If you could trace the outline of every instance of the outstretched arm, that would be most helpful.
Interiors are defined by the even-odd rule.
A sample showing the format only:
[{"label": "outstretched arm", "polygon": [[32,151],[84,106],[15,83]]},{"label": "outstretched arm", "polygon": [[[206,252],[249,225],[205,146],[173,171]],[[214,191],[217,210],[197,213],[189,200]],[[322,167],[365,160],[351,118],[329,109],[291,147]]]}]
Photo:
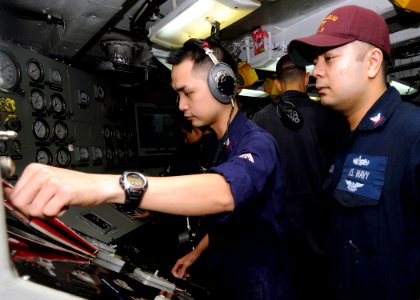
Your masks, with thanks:
[{"label": "outstretched arm", "polygon": [[[32,163],[25,168],[14,189],[5,189],[6,197],[13,203],[16,208],[28,216],[39,217],[51,217],[64,215],[69,206],[93,206],[105,203],[124,203],[125,196],[123,190],[119,184],[119,175],[85,173],[72,170]],[[233,197],[229,185],[220,174],[198,174],[192,175],[165,177],[147,177],[149,184],[139,208],[173,214],[186,215],[203,215],[231,211],[234,207]],[[198,199],[196,202],[191,199]]]}]

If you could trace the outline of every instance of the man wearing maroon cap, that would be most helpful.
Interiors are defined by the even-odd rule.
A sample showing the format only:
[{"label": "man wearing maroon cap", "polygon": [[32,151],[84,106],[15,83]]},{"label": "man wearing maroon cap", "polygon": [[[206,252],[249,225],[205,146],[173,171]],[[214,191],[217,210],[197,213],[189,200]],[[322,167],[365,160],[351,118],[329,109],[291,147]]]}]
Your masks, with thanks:
[{"label": "man wearing maroon cap", "polygon": [[391,55],[391,48],[387,25],[381,16],[370,10],[357,6],[351,5],[335,9],[322,21],[316,34],[291,41],[288,50],[295,63],[315,65],[313,73],[322,103],[344,114],[351,128],[351,133],[337,156],[331,176],[332,214],[328,239],[328,255],[331,287],[334,299],[359,300],[381,299],[420,300],[420,112],[420,108],[403,101],[396,89],[386,84],[387,65]]}]

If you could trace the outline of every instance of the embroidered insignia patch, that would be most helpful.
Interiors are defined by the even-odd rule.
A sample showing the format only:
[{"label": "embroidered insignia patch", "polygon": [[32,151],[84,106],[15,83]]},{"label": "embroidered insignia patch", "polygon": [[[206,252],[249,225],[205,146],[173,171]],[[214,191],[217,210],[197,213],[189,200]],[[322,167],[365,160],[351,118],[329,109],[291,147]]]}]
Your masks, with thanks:
[{"label": "embroidered insignia patch", "polygon": [[243,154],[239,155],[239,157],[247,160],[253,163],[254,163],[254,161],[253,157],[251,153],[245,153],[247,154]]}]

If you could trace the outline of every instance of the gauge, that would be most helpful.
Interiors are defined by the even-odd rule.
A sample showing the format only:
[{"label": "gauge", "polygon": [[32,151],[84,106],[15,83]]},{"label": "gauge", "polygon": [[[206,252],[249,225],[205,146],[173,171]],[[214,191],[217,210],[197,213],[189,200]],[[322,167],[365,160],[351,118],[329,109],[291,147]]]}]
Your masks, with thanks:
[{"label": "gauge", "polygon": [[59,120],[58,122],[57,120],[54,126],[54,135],[58,140],[63,141],[68,138],[68,128],[66,124],[63,121]]},{"label": "gauge", "polygon": [[16,61],[11,54],[9,54],[3,51],[0,51],[0,67],[1,65],[0,74],[0,91],[8,93],[13,93],[20,84],[21,77],[21,73],[20,68]]},{"label": "gauge", "polygon": [[49,136],[50,131],[48,123],[46,120],[38,118],[34,122],[32,128],[33,133],[36,138],[40,140],[46,140]]},{"label": "gauge", "polygon": [[30,59],[27,63],[26,70],[27,68],[27,72],[31,80],[35,82],[41,82],[44,78],[44,72],[41,65],[38,61],[34,59]]},{"label": "gauge", "polygon": [[83,107],[89,106],[90,98],[87,92],[82,90],[79,90],[78,93],[78,104]]},{"label": "gauge", "polygon": [[4,153],[6,152],[8,147],[7,148],[7,144],[6,141],[2,140],[0,140],[0,153]]},{"label": "gauge", "polygon": [[4,121],[6,129],[9,130],[16,131],[14,132],[19,132],[21,128],[22,125],[20,119],[16,115],[12,114],[8,115],[7,115]]},{"label": "gauge", "polygon": [[75,157],[76,155],[76,160],[80,161],[81,162],[85,162],[89,160],[89,151],[87,147],[82,146],[77,149],[76,150]]},{"label": "gauge", "polygon": [[20,153],[22,150],[22,146],[21,142],[17,140],[13,140],[11,143],[11,151],[15,153]]},{"label": "gauge", "polygon": [[112,138],[114,134],[114,132],[111,126],[107,124],[108,125],[104,125],[102,131],[102,135],[103,135],[106,140],[107,138],[107,140]]},{"label": "gauge", "polygon": [[103,153],[102,148],[98,147],[92,147],[92,160],[94,161],[98,161],[102,160],[103,156]]},{"label": "gauge", "polygon": [[47,103],[44,94],[39,90],[35,89],[31,91],[30,98],[31,105],[34,111],[41,112],[45,110],[47,105]]},{"label": "gauge", "polygon": [[124,158],[126,153],[125,153],[124,149],[120,148],[118,148],[117,151],[117,156],[119,160],[120,158],[120,160]]},{"label": "gauge", "polygon": [[41,147],[43,148],[38,149],[36,153],[35,161],[38,163],[46,164],[47,165],[51,165],[52,163],[52,155],[51,151],[47,148],[45,147]]},{"label": "gauge", "polygon": [[100,85],[96,85],[95,88],[95,100],[99,102],[104,102],[105,94],[103,87]]},{"label": "gauge", "polygon": [[106,148],[106,154],[105,152],[106,158],[109,161],[113,160],[114,156],[114,151],[110,148]]},{"label": "gauge", "polygon": [[122,140],[122,135],[123,137],[121,130],[118,128],[116,128],[115,131],[115,136],[117,140]]},{"label": "gauge", "polygon": [[62,96],[58,94],[54,94],[51,98],[51,107],[54,113],[58,114],[62,114],[64,113],[66,109],[66,105],[64,100]]},{"label": "gauge", "polygon": [[56,156],[57,164],[61,167],[67,167],[70,165],[71,161],[71,156],[70,151],[63,147],[60,147],[57,151]]},{"label": "gauge", "polygon": [[62,76],[60,71],[56,69],[52,69],[51,72],[51,79],[53,82],[60,83],[61,85],[62,81]]}]

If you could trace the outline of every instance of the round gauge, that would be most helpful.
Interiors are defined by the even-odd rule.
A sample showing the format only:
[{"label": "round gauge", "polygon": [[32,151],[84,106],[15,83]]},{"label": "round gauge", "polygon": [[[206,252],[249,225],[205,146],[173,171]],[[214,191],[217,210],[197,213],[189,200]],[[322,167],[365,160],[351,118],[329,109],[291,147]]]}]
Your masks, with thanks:
[{"label": "round gauge", "polygon": [[103,153],[102,148],[98,147],[92,147],[92,160],[97,161],[98,161],[102,160],[103,156]]},{"label": "round gauge", "polygon": [[54,113],[58,114],[62,114],[64,113],[66,109],[66,105],[64,99],[58,94],[54,94],[51,98],[51,106]]},{"label": "round gauge", "polygon": [[0,51],[0,67],[1,65],[0,74],[0,91],[8,93],[13,93],[16,89],[20,83],[21,78],[21,74],[20,67],[12,56],[4,51]]},{"label": "round gauge", "polygon": [[121,130],[118,128],[116,128],[115,131],[115,136],[117,140],[122,140],[122,135],[123,137]]},{"label": "round gauge", "polygon": [[21,142],[17,140],[13,140],[11,143],[11,151],[15,153],[20,153],[22,150],[22,146]]},{"label": "round gauge", "polygon": [[44,78],[44,72],[41,65],[38,61],[34,59],[30,59],[27,64],[27,72],[31,80],[35,82],[41,82]]},{"label": "round gauge", "polygon": [[89,160],[89,151],[87,147],[82,147],[84,146],[77,148],[76,156],[78,161],[85,162]]},{"label": "round gauge", "polygon": [[58,140],[62,141],[68,138],[68,128],[66,124],[63,121],[59,120],[58,122],[57,120],[54,126],[54,135]]},{"label": "round gauge", "polygon": [[102,131],[102,135],[103,135],[105,139],[111,139],[113,137],[114,133],[114,132],[111,126],[107,124],[108,125],[104,125]]},{"label": "round gauge", "polygon": [[38,163],[46,164],[47,165],[51,165],[52,163],[52,155],[51,151],[47,148],[45,147],[41,147],[43,148],[38,149],[36,153],[35,161]]},{"label": "round gauge", "polygon": [[41,112],[45,110],[47,105],[47,103],[44,94],[39,90],[35,89],[31,91],[30,98],[32,109],[38,112]]},{"label": "round gauge", "polygon": [[60,147],[57,151],[56,156],[57,164],[61,167],[68,167],[70,164],[71,160],[71,156],[70,151],[63,147]]},{"label": "round gauge", "polygon": [[124,149],[120,148],[118,148],[117,151],[117,155],[118,159],[123,159],[125,157],[125,153]]},{"label": "round gauge", "polygon": [[21,128],[21,124],[22,126],[20,119],[16,115],[10,114],[11,115],[7,115],[4,121],[6,129],[9,130],[16,131],[14,132],[19,132]]},{"label": "round gauge", "polygon": [[7,150],[7,145],[6,141],[2,140],[0,140],[0,153],[5,153]]},{"label": "round gauge", "polygon": [[57,83],[62,83],[62,76],[60,71],[56,69],[52,69],[51,72],[51,80]]},{"label": "round gauge", "polygon": [[95,88],[95,100],[99,102],[104,102],[105,94],[103,87],[100,85],[96,85]]},{"label": "round gauge", "polygon": [[46,140],[49,136],[50,131],[48,123],[46,120],[38,118],[34,122],[32,128],[33,133],[36,138],[40,140]]},{"label": "round gauge", "polygon": [[109,161],[113,160],[114,156],[114,151],[110,148],[106,148],[106,153],[105,151],[106,159]]}]

